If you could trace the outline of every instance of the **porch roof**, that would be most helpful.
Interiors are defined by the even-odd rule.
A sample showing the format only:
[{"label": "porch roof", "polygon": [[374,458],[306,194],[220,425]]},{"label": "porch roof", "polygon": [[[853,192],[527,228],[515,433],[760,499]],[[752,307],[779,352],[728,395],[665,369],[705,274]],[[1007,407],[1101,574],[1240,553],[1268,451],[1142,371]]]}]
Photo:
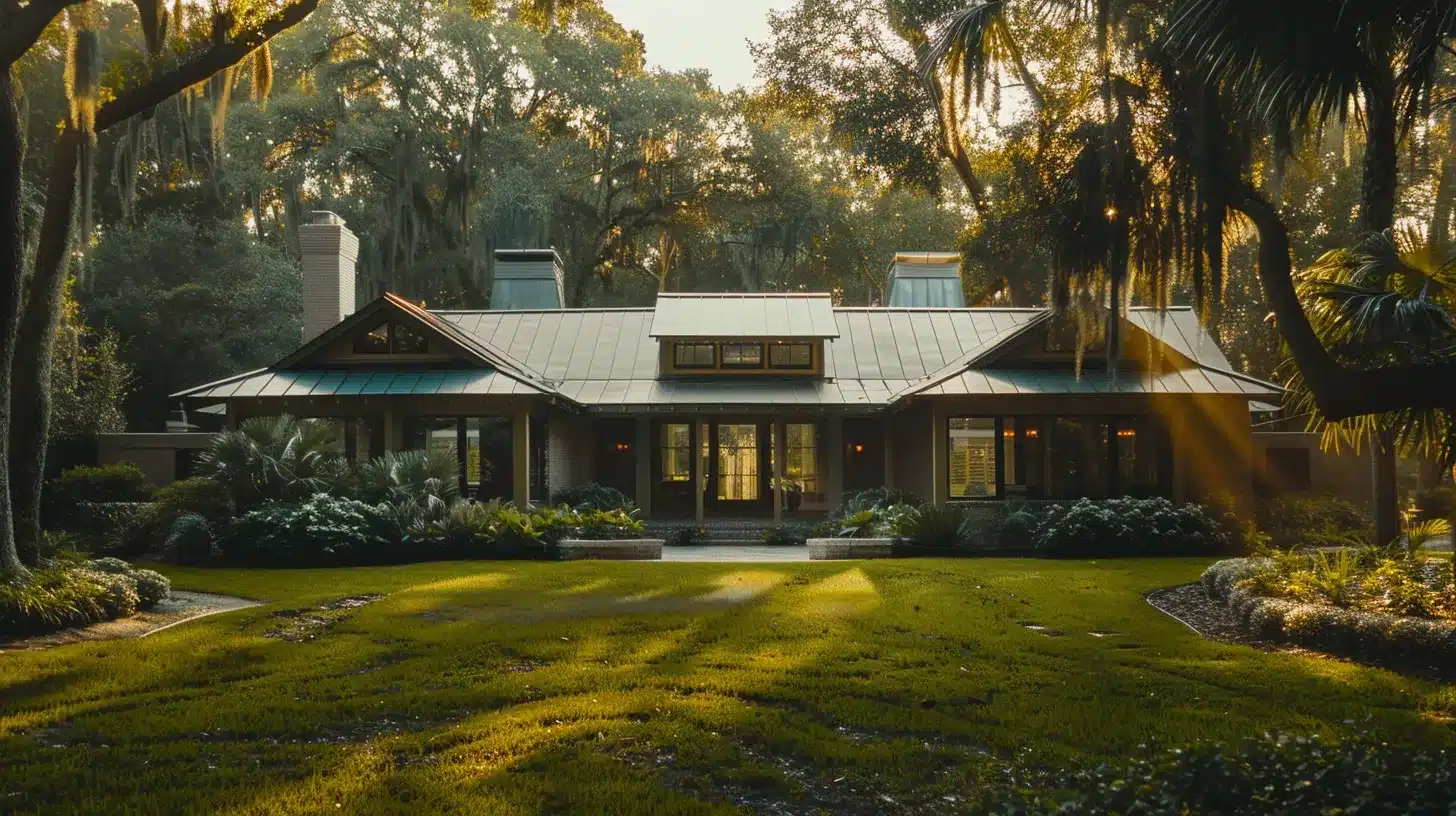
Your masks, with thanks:
[{"label": "porch roof", "polygon": [[177,395],[191,399],[224,399],[229,398],[400,395],[498,395],[539,394],[539,390],[514,378],[493,370],[339,371],[255,371]]},{"label": "porch roof", "polygon": [[1116,378],[1106,369],[1084,370],[1079,378],[1073,371],[1041,369],[972,369],[915,392],[923,396],[1012,395],[1019,394],[1167,394],[1242,395],[1258,399],[1277,398],[1280,392],[1277,387],[1242,375],[1233,376],[1207,368],[1189,368],[1158,372],[1121,372]]}]

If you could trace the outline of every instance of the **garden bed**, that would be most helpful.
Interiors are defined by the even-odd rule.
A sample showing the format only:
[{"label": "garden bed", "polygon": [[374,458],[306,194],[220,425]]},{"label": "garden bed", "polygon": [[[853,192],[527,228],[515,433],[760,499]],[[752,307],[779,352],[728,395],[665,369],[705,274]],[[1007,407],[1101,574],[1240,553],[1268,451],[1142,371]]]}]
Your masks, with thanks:
[{"label": "garden bed", "polygon": [[894,554],[894,538],[812,538],[807,540],[810,560],[835,560],[891,558]]},{"label": "garden bed", "polygon": [[185,622],[215,614],[261,605],[256,601],[224,595],[179,591],[172,591],[168,598],[159,602],[151,609],[140,611],[129,617],[99,622],[83,627],[74,627],[44,634],[0,642],[0,651],[46,648],[73,643],[143,637]]},{"label": "garden bed", "polygon": [[563,539],[557,546],[560,560],[661,560],[664,541],[659,539],[584,540],[579,539]]}]

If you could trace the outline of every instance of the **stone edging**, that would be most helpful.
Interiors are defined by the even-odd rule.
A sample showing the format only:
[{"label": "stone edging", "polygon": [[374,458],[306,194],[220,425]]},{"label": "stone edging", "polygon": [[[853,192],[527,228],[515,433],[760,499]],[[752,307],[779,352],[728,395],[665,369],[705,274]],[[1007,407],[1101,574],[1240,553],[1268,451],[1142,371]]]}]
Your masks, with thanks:
[{"label": "stone edging", "polygon": [[894,538],[811,538],[806,542],[811,560],[832,560],[889,558],[893,557]]},{"label": "stone edging", "polygon": [[664,539],[647,539],[596,540],[564,539],[558,543],[557,548],[561,560],[661,560],[664,543]]}]

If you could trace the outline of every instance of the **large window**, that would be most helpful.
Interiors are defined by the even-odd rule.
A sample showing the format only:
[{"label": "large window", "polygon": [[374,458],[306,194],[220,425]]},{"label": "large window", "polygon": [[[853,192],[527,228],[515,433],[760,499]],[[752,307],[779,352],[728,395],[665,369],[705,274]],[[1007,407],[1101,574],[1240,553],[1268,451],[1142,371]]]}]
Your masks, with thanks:
[{"label": "large window", "polygon": [[668,482],[690,482],[692,461],[691,428],[689,424],[666,424],[661,427],[662,480]]},{"label": "large window", "polygon": [[404,441],[406,450],[426,450],[432,455],[455,461],[462,494],[486,498],[499,498],[508,494],[512,451],[511,446],[511,419],[504,417],[410,417],[405,420]]},{"label": "large window", "polygon": [[308,421],[324,425],[329,429],[334,452],[352,462],[364,462],[379,454],[383,446],[383,425],[380,421],[363,418],[317,418]]},{"label": "large window", "polygon": [[674,365],[678,368],[712,368],[716,365],[715,348],[714,344],[700,344],[678,343],[674,345]]},{"label": "large window", "polygon": [[820,491],[817,476],[817,427],[813,424],[786,424],[785,429],[785,460],[784,474],[786,478],[802,483],[804,494],[816,494]]},{"label": "large window", "polygon": [[716,424],[715,429],[717,436],[717,499],[721,501],[752,501],[760,498],[758,426],[754,424]]},{"label": "large window", "polygon": [[734,343],[730,343],[721,345],[722,364],[723,368],[763,368],[763,348],[760,344]]},{"label": "large window", "polygon": [[771,368],[780,369],[809,369],[813,367],[812,345],[805,343],[777,343],[769,346],[769,364]]},{"label": "large window", "polygon": [[413,328],[387,321],[368,332],[357,337],[354,343],[354,352],[361,354],[385,354],[389,353],[410,354],[421,354],[429,351],[428,339]]},{"label": "large window", "polygon": [[1105,498],[1111,496],[1165,496],[1170,494],[1171,464],[1168,435],[1162,423],[1152,416],[1078,417],[1050,417],[952,418],[948,424],[949,496],[954,499],[1017,497],[1043,499]]},{"label": "large window", "polygon": [[993,418],[951,418],[949,422],[949,494],[951,498],[994,498],[1000,495],[997,467],[997,420]]}]

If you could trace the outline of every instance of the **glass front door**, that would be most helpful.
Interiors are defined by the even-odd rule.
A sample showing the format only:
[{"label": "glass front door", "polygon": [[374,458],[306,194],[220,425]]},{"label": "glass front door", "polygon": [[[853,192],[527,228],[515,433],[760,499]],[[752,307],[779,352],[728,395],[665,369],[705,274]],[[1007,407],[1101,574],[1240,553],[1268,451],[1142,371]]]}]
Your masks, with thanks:
[{"label": "glass front door", "polygon": [[708,476],[705,499],[712,515],[747,515],[771,513],[768,484],[770,426],[764,423],[723,422],[709,424],[707,460]]}]

